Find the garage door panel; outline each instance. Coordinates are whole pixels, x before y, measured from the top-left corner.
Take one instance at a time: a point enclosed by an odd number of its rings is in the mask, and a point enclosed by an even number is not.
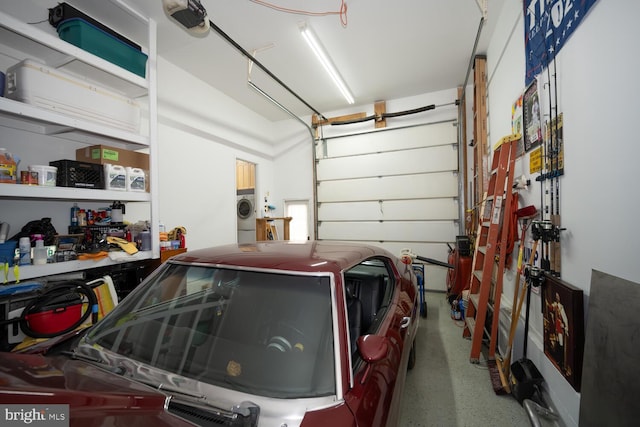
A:
[[[320,160],[317,165],[317,181],[340,179],[359,178],[377,176],[400,175],[458,170],[458,153],[454,146],[448,145],[411,150],[370,154],[352,157],[333,158]]]
[[[402,222],[394,221],[374,222],[365,221],[355,222],[344,221],[340,222],[320,222],[318,226],[318,235],[320,239],[329,240],[352,240],[385,241],[420,242],[454,242],[458,231],[457,224],[452,221],[412,221]]]
[[[414,127],[390,131],[381,131],[352,136],[347,138],[341,138],[329,139],[317,144],[317,158],[330,157],[350,156],[361,154],[400,150],[449,144],[457,144],[457,126],[451,121],[422,126]]]
[[[326,138],[316,143],[316,199],[317,239],[322,240],[344,240],[379,245],[398,256],[405,247],[424,257],[446,262],[449,250],[447,243],[454,244],[460,231],[460,217],[458,171],[459,165],[458,135],[456,109],[451,109],[450,114],[443,114],[443,122],[387,129]],[[446,292],[446,276],[448,268],[425,264],[426,288]]]
[[[450,172],[442,172],[442,173],[407,176],[402,176],[335,181],[327,181],[320,183],[317,188],[318,202],[364,201],[442,198],[450,198],[458,196],[457,174]]]
[[[361,220],[453,220],[458,219],[458,199],[450,198],[436,199],[398,200],[330,203],[322,203],[318,208],[318,217],[319,221],[340,220],[350,221]]]

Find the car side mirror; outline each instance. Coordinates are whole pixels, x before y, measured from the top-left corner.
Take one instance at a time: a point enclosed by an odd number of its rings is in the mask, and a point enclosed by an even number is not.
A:
[[[378,335],[367,335],[361,336],[357,339],[357,346],[361,357],[367,364],[366,369],[361,379],[361,385],[365,382],[369,375],[373,364],[381,360],[387,356],[388,350],[388,342],[386,337]]]

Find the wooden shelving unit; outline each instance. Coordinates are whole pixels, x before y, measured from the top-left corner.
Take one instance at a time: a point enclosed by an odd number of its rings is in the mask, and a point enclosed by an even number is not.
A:
[[[256,241],[277,240],[290,240],[290,223],[293,217],[272,217],[268,218],[256,218]],[[280,238],[277,227],[276,221],[282,221],[282,227],[283,233],[282,238]]]

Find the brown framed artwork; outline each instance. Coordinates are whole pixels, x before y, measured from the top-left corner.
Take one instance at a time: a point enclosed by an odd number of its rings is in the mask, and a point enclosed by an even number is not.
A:
[[[545,354],[562,375],[572,386],[579,393],[582,373],[582,366],[584,346],[584,324],[583,291],[549,274],[545,274],[545,280],[543,286],[544,351]]]

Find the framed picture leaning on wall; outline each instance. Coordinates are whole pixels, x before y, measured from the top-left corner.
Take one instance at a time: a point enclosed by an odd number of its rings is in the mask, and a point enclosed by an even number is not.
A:
[[[544,353],[576,391],[580,392],[580,383],[582,372],[582,363],[584,347],[584,324],[583,291],[549,274],[545,274],[545,279],[543,286]]]

